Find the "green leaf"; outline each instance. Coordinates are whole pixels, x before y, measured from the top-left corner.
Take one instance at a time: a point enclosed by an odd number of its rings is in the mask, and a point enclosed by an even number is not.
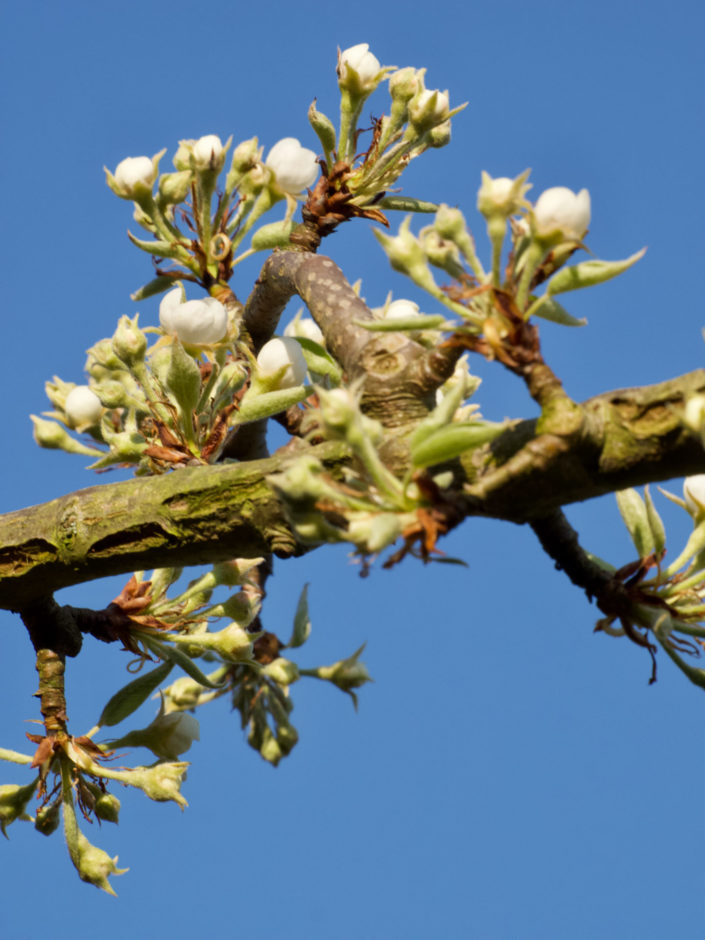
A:
[[[244,397],[239,411],[237,415],[237,424],[245,423],[266,418],[279,413],[307,398],[311,393],[311,388],[307,386],[298,386],[291,388],[287,388]]]
[[[489,442],[506,430],[505,423],[477,422],[452,424],[436,431],[417,445],[411,448],[412,463],[417,467],[427,467],[453,459],[468,450]]]
[[[184,349],[180,341],[175,338],[171,350],[171,355],[166,376],[167,387],[172,394],[185,418],[190,422],[192,414],[196,408],[199,399],[201,387],[201,375],[199,367],[192,357]]]
[[[253,251],[269,250],[279,247],[284,247],[289,244],[290,236],[296,224],[291,220],[286,219],[262,225],[253,235],[251,241],[251,247]]]
[[[665,528],[652,500],[648,485],[645,488],[645,502],[649,524],[653,538],[655,553],[660,554],[664,550],[666,543],[666,537]]]
[[[567,326],[576,327],[587,325],[587,318],[577,318],[573,316],[560,304],[549,296],[545,296],[537,306],[533,313],[536,316],[545,320]]]
[[[199,684],[211,689],[222,689],[222,683],[215,683],[195,665],[192,659],[177,647],[161,642],[153,645],[150,641],[143,637],[143,641],[153,653],[172,665],[176,665]]]
[[[299,598],[294,619],[293,630],[291,637],[287,645],[290,648],[295,648],[303,645],[309,637],[311,630],[311,624],[309,614],[307,592],[308,594],[308,583],[304,585]]]
[[[319,376],[327,376],[337,385],[342,381],[343,373],[341,367],[325,348],[315,341],[305,337],[294,337],[301,347],[309,371]]]
[[[160,257],[174,258],[178,256],[180,251],[180,247],[176,242],[172,242],[160,240],[151,240],[149,241],[138,239],[128,231],[127,233],[128,237],[133,244],[148,253]]]
[[[112,727],[120,722],[137,710],[166,678],[174,665],[169,662],[164,662],[152,670],[140,675],[113,695],[104,707],[97,723],[99,727]]]
[[[398,211],[428,213],[434,213],[438,210],[439,205],[434,203],[409,197],[391,195],[385,197],[375,204],[376,207],[392,211]]]
[[[429,314],[427,315],[412,315],[405,317],[391,317],[379,320],[355,320],[355,324],[373,332],[397,332],[406,330],[436,329],[445,326],[449,330],[456,324],[448,323],[445,316],[438,314]]]
[[[640,558],[645,558],[655,550],[654,540],[648,516],[646,505],[636,490],[631,488],[615,493],[620,513],[634,544]]]
[[[308,118],[311,125],[318,137],[327,160],[328,162],[332,153],[336,150],[337,140],[335,128],[330,119],[316,108],[316,100],[315,98],[308,110]]]
[[[175,285],[175,279],[169,277],[159,276],[149,282],[130,295],[132,301],[140,301],[167,291]]]
[[[559,270],[550,280],[547,285],[547,293],[551,295],[592,286],[602,283],[621,274],[642,258],[645,253],[646,247],[626,259],[612,262],[597,260],[588,260],[571,267],[565,267]]]

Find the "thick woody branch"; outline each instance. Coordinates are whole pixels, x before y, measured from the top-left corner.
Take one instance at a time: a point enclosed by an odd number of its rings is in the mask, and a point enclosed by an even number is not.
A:
[[[149,568],[202,564],[234,557],[258,557],[271,552],[284,556],[303,552],[292,533],[276,496],[265,480],[266,475],[282,468],[283,459],[272,458],[263,461],[181,469],[171,474],[84,489],[47,503],[0,516],[0,608],[22,610],[66,586],[105,576]],[[311,450],[323,460],[333,461],[344,458],[345,448],[338,444],[327,444]]]
[[[288,450],[267,460],[184,469],[165,475],[86,489],[47,503],[0,517],[0,608],[20,610],[64,586],[140,569],[208,563],[232,557],[255,557],[270,552],[285,556],[304,552],[265,476],[282,468],[296,453]],[[562,505],[632,486],[705,471],[705,454],[699,437],[687,430],[681,420],[686,399],[694,393],[705,391],[705,369],[657,385],[606,393],[578,406],[571,402],[539,420],[519,422],[494,441],[491,448],[468,453],[459,469],[454,492],[464,497],[463,513],[526,522],[548,516]],[[331,468],[348,458],[342,444],[323,444],[303,451],[318,456]]]
[[[544,516],[563,505],[592,498],[629,487],[705,472],[705,453],[700,439],[682,423],[685,402],[692,394],[705,392],[705,370],[698,370],[675,379],[654,385],[604,393],[578,406],[566,399],[561,405],[538,420],[521,422],[497,439],[485,455],[471,455],[462,462],[468,481],[464,488],[470,514],[479,513],[523,523]]]
[[[356,294],[337,265],[328,258],[306,252],[284,251],[273,253],[265,264],[245,307],[243,323],[257,351],[273,335],[284,308],[291,297],[298,294],[324,334],[327,347],[343,368],[349,380],[364,379],[362,403],[365,410],[388,426],[399,426],[424,416],[432,402],[432,394],[449,376],[462,350],[443,347],[431,353],[402,333],[371,333],[358,323],[374,319],[370,310]]]

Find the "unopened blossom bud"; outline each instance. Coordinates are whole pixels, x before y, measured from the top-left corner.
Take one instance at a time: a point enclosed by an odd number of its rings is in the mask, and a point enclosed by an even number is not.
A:
[[[449,144],[451,137],[451,121],[447,120],[432,128],[428,133],[428,142],[430,147],[439,149]]]
[[[177,337],[183,343],[191,345],[205,345],[219,342],[226,335],[228,323],[227,312],[224,306],[215,298],[207,297],[196,300],[191,300],[167,306],[163,317],[160,305],[160,320],[163,326],[168,323],[168,331]]]
[[[338,73],[338,83],[341,88],[346,88],[355,94],[368,94],[376,88],[380,78],[381,65],[378,59],[369,50],[369,43],[360,43],[345,50],[339,54]]]
[[[257,367],[259,376],[266,381],[267,377],[277,376],[275,387],[281,389],[294,387],[304,384],[307,370],[306,362],[299,344],[294,338],[285,336],[272,338],[261,349],[257,357]]]
[[[26,818],[25,814],[26,806],[36,791],[37,780],[25,786],[12,784],[0,786],[0,829],[5,836],[7,826],[19,818]]]
[[[137,193],[138,189],[148,189],[150,192],[156,177],[156,172],[152,159],[146,156],[129,157],[121,161],[115,169],[114,180],[124,197],[130,198]]]
[[[189,765],[189,762],[161,762],[149,767],[140,767],[128,772],[130,776],[125,779],[132,785],[138,787],[151,799],[155,801],[175,801],[182,809],[187,806],[187,802],[180,792],[180,787]]]
[[[489,218],[496,215],[505,218],[517,212],[521,206],[524,194],[530,187],[526,182],[528,170],[521,174],[515,179],[503,177],[493,178],[486,172],[482,170],[482,183],[478,193],[477,208],[485,217]]]
[[[173,333],[172,314],[176,307],[185,302],[186,298],[185,293],[182,286],[178,286],[167,292],[162,298],[159,305],[159,316],[160,326],[168,333]]]
[[[200,729],[198,720],[188,713],[180,711],[165,713],[163,707],[157,716],[146,728],[134,730],[110,743],[113,748],[128,747],[146,747],[159,758],[175,760],[182,754],[189,750],[194,741],[200,740]]]
[[[37,831],[46,836],[53,834],[59,827],[61,820],[61,799],[57,799],[50,803],[40,807],[36,813],[34,826]]]
[[[299,670],[295,663],[282,657],[278,657],[262,669],[263,674],[267,676],[280,685],[289,685],[299,679]]]
[[[361,687],[365,683],[372,680],[364,664],[359,661],[359,657],[364,648],[364,644],[352,656],[326,667],[319,667],[315,671],[316,677],[330,681],[343,691],[349,692],[353,689]]]
[[[540,237],[556,236],[564,240],[580,240],[585,234],[590,223],[591,213],[590,195],[587,189],[583,189],[577,194],[568,188],[559,186],[547,189],[539,197],[533,209],[533,216],[536,235]]]
[[[389,91],[393,100],[408,101],[412,99],[419,91],[421,79],[417,70],[412,67],[406,67],[394,72],[389,78]]]
[[[179,140],[179,146],[173,159],[173,163],[177,170],[182,171],[190,170],[191,166],[191,156],[196,140],[192,139]]]
[[[705,430],[705,395],[700,394],[696,394],[689,397],[686,402],[683,418],[684,424],[689,428],[696,433],[703,433]]]
[[[81,428],[96,425],[99,421],[103,412],[103,407],[99,398],[92,389],[84,385],[79,385],[70,391],[66,398],[65,405],[65,411],[68,422],[73,428]]]
[[[179,203],[185,200],[191,189],[193,174],[189,169],[177,172],[162,175],[159,181],[159,195],[162,203],[170,205]]]
[[[192,152],[195,166],[199,169],[210,169],[217,168],[222,165],[223,147],[221,140],[217,135],[205,135],[198,139],[193,145]]]
[[[29,415],[34,425],[33,435],[36,442],[39,446],[49,449],[60,449],[66,452],[94,457],[103,455],[102,451],[95,448],[86,446],[72,437],[63,426],[54,421],[47,420],[34,415]]]
[[[127,315],[123,315],[118,322],[118,326],[112,340],[112,349],[116,356],[128,367],[143,360],[147,347],[147,340],[145,334],[138,328],[138,313],[131,320]]]
[[[97,818],[102,821],[118,823],[119,819],[119,812],[121,805],[119,798],[107,792],[103,792],[96,799],[94,807],[94,811]]]
[[[687,510],[696,521],[702,518],[705,513],[705,474],[699,474],[685,478],[683,489],[683,493]]]
[[[265,163],[274,173],[278,186],[286,193],[297,194],[312,186],[318,175],[319,168],[316,159],[316,154],[312,151],[303,147],[297,139],[288,137],[278,141],[271,149],[266,159]]]
[[[419,315],[420,309],[418,304],[410,300],[400,298],[391,302],[383,311],[385,319],[405,319]]]
[[[312,318],[308,317],[301,317],[290,322],[284,330],[284,337],[296,337],[308,339],[321,345],[324,345],[324,339],[323,334],[320,328]]]
[[[446,91],[423,89],[409,102],[409,118],[415,129],[419,132],[427,131],[436,126],[444,123],[449,118],[449,99]]]
[[[117,869],[117,856],[111,858],[105,851],[90,843],[79,829],[77,845],[71,855],[74,864],[81,880],[100,888],[110,894],[116,895],[108,880],[108,876],[124,874],[128,869]]]
[[[232,163],[232,170],[242,174],[253,168],[259,161],[261,153],[257,138],[254,137],[250,139],[242,142],[236,146],[233,152]]]
[[[174,681],[164,692],[166,700],[166,707],[171,708],[186,709],[195,707],[198,703],[201,694],[204,690],[204,686],[189,677],[184,676]]]

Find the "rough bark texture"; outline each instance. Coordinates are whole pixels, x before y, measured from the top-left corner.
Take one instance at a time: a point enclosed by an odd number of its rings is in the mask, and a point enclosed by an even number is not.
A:
[[[0,608],[18,610],[64,586],[144,568],[205,563],[232,557],[255,557],[271,551],[283,556],[303,553],[265,476],[282,468],[293,455],[288,449],[268,459],[220,466],[180,469],[171,474],[88,488],[47,503],[0,517]],[[467,457],[457,471],[455,489],[464,494],[466,515],[480,515],[520,522],[541,518],[561,506],[631,486],[705,471],[705,453],[698,438],[681,425],[683,403],[692,393],[705,390],[705,369],[657,385],[606,393],[575,407],[573,403],[537,421],[520,421],[497,439],[491,447]],[[332,465],[345,459],[346,451],[342,445],[325,444],[309,450]]]

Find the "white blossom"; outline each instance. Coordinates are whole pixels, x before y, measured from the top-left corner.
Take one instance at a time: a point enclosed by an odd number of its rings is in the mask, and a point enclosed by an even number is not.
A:
[[[409,103],[409,117],[412,123],[416,125],[421,129],[434,127],[446,121],[449,115],[449,98],[446,91],[423,89]]]
[[[219,136],[210,134],[203,136],[194,143],[192,150],[193,158],[197,167],[202,168],[206,168],[212,164],[217,164],[223,152],[223,146]]]
[[[348,68],[354,70],[363,86],[373,83],[381,68],[379,60],[370,52],[368,43],[360,43],[346,49],[340,54],[340,78],[345,81]]]
[[[387,307],[384,313],[385,318],[390,319],[404,319],[420,315],[420,309],[418,304],[410,300],[401,298],[391,302]]]
[[[290,322],[284,330],[284,337],[296,337],[308,339],[321,345],[324,345],[324,339],[323,334],[320,328],[312,318],[308,317],[301,317]]]
[[[129,157],[121,161],[116,168],[114,175],[115,182],[127,195],[131,195],[134,191],[136,184],[142,184],[151,189],[156,175],[155,173],[152,159],[146,156]]]
[[[539,197],[534,208],[534,215],[536,230],[539,235],[549,235],[558,231],[564,239],[580,240],[584,235],[590,223],[591,213],[590,195],[587,189],[583,189],[577,194],[566,187],[553,187],[544,191]]]
[[[694,517],[701,515],[705,510],[705,474],[697,474],[699,475],[690,476],[685,479],[683,487],[683,493],[687,508],[689,513]]]
[[[219,301],[211,297],[187,301],[179,303],[173,296],[181,289],[176,289],[165,296],[160,305],[160,323],[165,331],[177,336],[183,343],[197,345],[216,343],[224,337],[227,331],[228,321],[226,309]]]
[[[304,382],[307,370],[306,362],[299,344],[294,338],[286,336],[282,337],[274,337],[263,346],[257,357],[257,363],[258,371],[264,376],[273,375],[286,366],[286,370],[278,382],[278,388],[281,389],[299,386]]]
[[[277,184],[286,193],[297,194],[312,185],[318,174],[318,165],[316,161],[316,154],[312,151],[303,147],[297,139],[288,137],[280,140],[271,148],[265,162],[275,175]]]
[[[94,391],[87,386],[81,385],[72,389],[67,395],[64,408],[67,417],[70,424],[75,427],[95,425],[99,421],[103,411],[101,401]]]

